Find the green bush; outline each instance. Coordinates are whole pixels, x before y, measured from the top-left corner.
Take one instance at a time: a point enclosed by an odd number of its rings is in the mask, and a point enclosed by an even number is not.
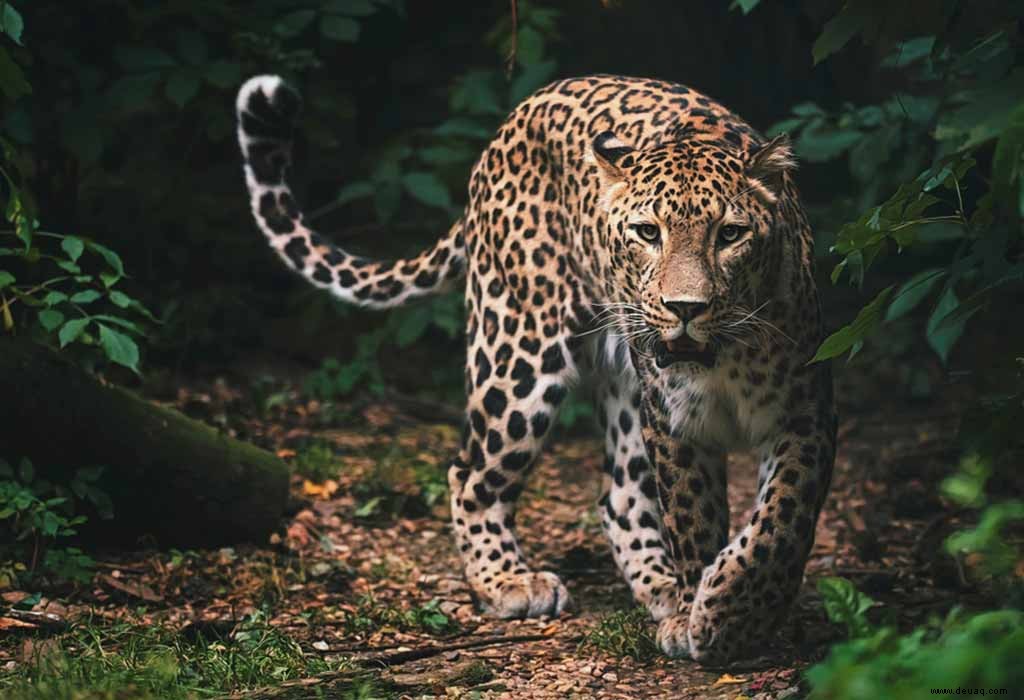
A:
[[[88,519],[79,512],[87,505],[104,518],[113,517],[110,498],[95,485],[102,473],[102,468],[85,468],[77,470],[67,485],[54,484],[36,475],[33,465],[26,459],[21,459],[16,470],[0,458],[0,536],[0,571],[0,586],[11,586],[18,579],[28,579],[42,572],[58,579],[86,583],[92,579],[93,560],[78,548],[57,546],[60,542],[76,535],[78,527]]]

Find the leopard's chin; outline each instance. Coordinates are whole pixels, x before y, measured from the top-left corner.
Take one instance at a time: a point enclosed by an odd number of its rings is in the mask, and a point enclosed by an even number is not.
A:
[[[700,343],[685,335],[670,341],[658,341],[654,347],[655,364],[661,370],[680,363],[694,363],[706,368],[711,368],[715,365],[716,355],[715,348],[709,343]]]

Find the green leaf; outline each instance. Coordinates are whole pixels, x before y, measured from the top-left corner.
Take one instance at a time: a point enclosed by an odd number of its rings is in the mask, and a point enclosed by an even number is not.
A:
[[[87,248],[91,251],[98,253],[119,277],[123,277],[125,272],[122,260],[115,252],[104,246],[90,241],[87,244]]]
[[[321,34],[326,38],[334,41],[347,42],[354,42],[358,39],[360,31],[360,27],[358,23],[349,17],[337,15],[326,15],[321,19],[320,26]]]
[[[100,298],[101,296],[100,292],[92,289],[88,289],[75,293],[70,299],[71,303],[78,304],[88,304],[93,302]]]
[[[811,162],[824,162],[835,158],[860,142],[865,136],[859,131],[842,129],[827,125],[819,120],[814,120],[812,124],[803,129],[793,145],[799,157]]]
[[[430,315],[422,309],[413,309],[408,312],[402,317],[395,336],[395,343],[400,348],[404,348],[408,347],[421,338],[426,330],[429,326],[431,321]]]
[[[459,136],[477,139],[489,139],[493,135],[494,130],[477,122],[469,118],[457,117],[447,120],[434,129],[435,134],[443,136]]]
[[[64,293],[59,291],[50,291],[43,297],[42,302],[45,305],[51,307],[68,300],[68,296]]]
[[[138,374],[139,349],[137,345],[133,339],[103,324],[99,324],[100,344],[109,360],[115,363],[127,367]]]
[[[986,504],[985,485],[991,475],[991,467],[988,461],[976,454],[972,453],[962,457],[957,472],[942,481],[940,488],[944,495],[962,507],[979,508]]]
[[[61,349],[65,347],[79,338],[92,319],[87,318],[81,318],[77,319],[73,319],[65,323],[58,333],[58,337]]]
[[[58,311],[50,309],[45,309],[38,312],[38,319],[40,323],[46,331],[51,332],[57,328],[64,320],[64,314]]]
[[[935,268],[931,268],[915,275],[898,289],[893,298],[886,313],[885,320],[890,321],[902,317],[918,306],[929,294],[937,282],[947,274],[946,270]]]
[[[198,76],[194,72],[187,70],[180,70],[171,74],[165,86],[165,94],[171,101],[180,108],[192,101],[198,93],[200,88],[200,81]]]
[[[382,500],[382,497],[378,496],[370,499],[358,508],[354,513],[355,517],[364,518],[371,516],[377,509]]]
[[[839,14],[828,21],[812,47],[813,62],[816,65],[833,53],[841,49],[854,36],[863,31],[870,18],[871,7],[864,7],[871,4],[856,0],[845,3]]]
[[[883,309],[893,289],[894,285],[883,290],[867,305],[859,312],[853,323],[840,329],[828,337],[818,349],[811,362],[816,362],[835,357],[845,352],[867,336],[875,329],[881,320]]]
[[[739,9],[743,15],[747,15],[760,4],[760,0],[733,0],[729,8],[731,10]]]
[[[4,270],[0,270],[0,290],[12,284],[16,281],[15,277],[10,273]]]
[[[457,82],[451,94],[450,101],[451,110],[456,113],[466,113],[476,115],[489,115],[496,116],[503,115],[504,111],[498,92],[498,81],[493,71],[477,70],[471,70],[462,76]]]
[[[509,100],[511,104],[517,104],[530,94],[550,81],[557,69],[557,63],[553,60],[545,60],[526,65],[509,86]]]
[[[301,34],[313,20],[317,13],[315,10],[299,10],[284,16],[273,28],[274,33],[285,38],[291,38]]]
[[[831,622],[845,626],[849,637],[854,638],[864,636],[870,632],[870,624],[866,618],[866,612],[876,603],[871,598],[857,590],[855,586],[848,580],[836,577],[821,578],[817,583],[817,589],[822,597],[824,608],[828,617]]]
[[[516,60],[519,65],[525,67],[539,62],[543,59],[544,47],[544,38],[536,29],[531,26],[527,25],[520,28],[516,40]]]
[[[409,194],[418,201],[426,205],[443,209],[449,209],[452,205],[448,190],[435,174],[422,172],[413,172],[405,174],[402,178],[402,183]]]
[[[19,12],[8,2],[4,2],[0,16],[0,32],[6,35],[18,45],[22,45],[22,37],[24,26],[24,22]]]
[[[0,89],[11,102],[17,101],[23,96],[30,94],[32,90],[20,66],[15,62],[4,48],[0,47]]]
[[[139,335],[144,335],[144,331],[136,324],[126,319],[116,316],[105,314],[95,314],[92,319],[99,321],[104,321],[124,328]]]
[[[942,362],[946,364],[953,346],[962,334],[967,319],[956,320],[950,323],[943,323],[944,319],[955,312],[961,304],[952,287],[948,287],[940,299],[928,321],[927,328],[927,339],[929,344],[941,358]]]
[[[61,247],[68,256],[72,262],[77,262],[84,250],[85,246],[82,240],[76,237],[70,236],[65,236],[61,243]]]
[[[375,188],[372,183],[364,181],[356,181],[348,184],[342,187],[336,196],[335,200],[338,205],[343,205],[355,200],[368,197],[374,194]]]

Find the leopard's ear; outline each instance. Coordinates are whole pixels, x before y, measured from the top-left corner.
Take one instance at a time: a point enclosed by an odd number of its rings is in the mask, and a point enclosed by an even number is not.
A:
[[[785,173],[794,170],[797,164],[793,155],[790,138],[783,132],[756,149],[750,156],[747,167],[747,176],[752,187],[771,203],[775,202],[782,192]]]
[[[588,153],[588,159],[597,165],[602,175],[602,179],[609,185],[624,178],[623,170],[633,164],[635,151],[633,147],[620,140],[612,131],[605,131],[595,136]]]

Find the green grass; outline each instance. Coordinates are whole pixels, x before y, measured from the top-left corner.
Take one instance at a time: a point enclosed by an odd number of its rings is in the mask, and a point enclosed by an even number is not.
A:
[[[211,632],[209,639],[201,634],[186,636],[159,626],[124,623],[111,624],[88,621],[79,624],[57,639],[35,641],[33,655],[11,670],[0,671],[0,696],[9,700],[185,700],[213,697],[228,693],[279,684],[285,681],[341,668],[339,664],[329,664],[318,656],[306,654],[294,640],[255,615],[223,637]],[[353,698],[379,698],[388,696],[375,690],[369,681],[353,680],[352,687],[344,691],[332,686],[330,697]]]
[[[591,652],[595,651],[618,657],[630,657],[642,662],[650,661],[659,655],[659,648],[651,632],[651,625],[648,612],[642,606],[631,610],[617,611],[604,617],[588,631],[578,648],[583,652]]]
[[[460,629],[457,621],[440,612],[438,600],[433,600],[423,605],[407,609],[382,604],[370,596],[364,596],[359,602],[355,611],[346,613],[344,629],[347,634],[369,635],[387,626],[404,632],[423,632],[435,635],[452,634]]]
[[[330,478],[337,478],[341,467],[333,448],[330,443],[322,442],[314,442],[296,454],[294,466],[295,472],[304,477],[318,483]]]

